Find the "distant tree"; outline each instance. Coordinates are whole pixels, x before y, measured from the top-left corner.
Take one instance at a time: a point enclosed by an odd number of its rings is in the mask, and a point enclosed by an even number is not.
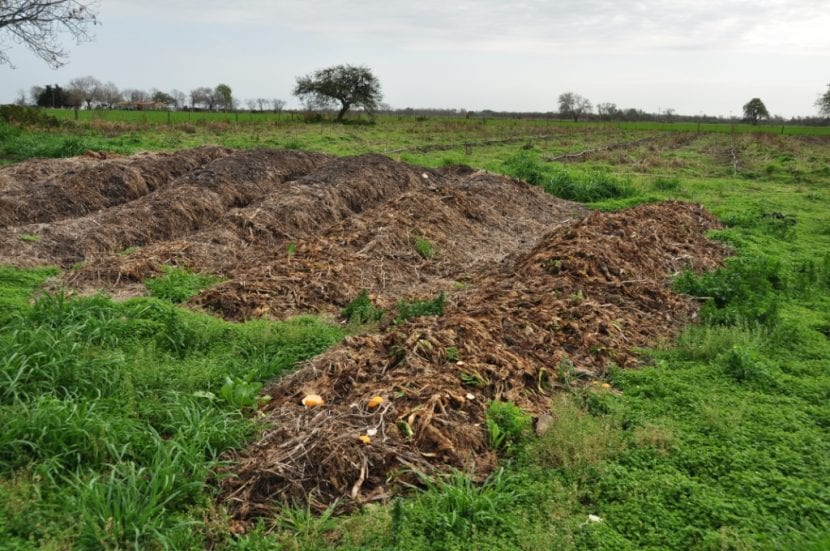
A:
[[[76,100],[76,104],[80,105],[83,101],[87,104],[87,109],[92,109],[92,102],[100,100],[102,83],[99,80],[91,76],[73,78],[68,84],[67,88],[69,92]]]
[[[763,119],[769,118],[769,112],[760,98],[753,98],[743,106],[744,119],[750,121],[753,125],[757,125],[759,119],[765,118]]]
[[[190,91],[191,103],[191,107],[195,108],[200,105],[212,109],[213,99],[213,90],[207,87],[198,87]]]
[[[171,95],[162,91],[154,90],[151,97],[152,101],[154,102],[163,104],[168,107],[174,106],[176,102],[175,98]]]
[[[280,113],[283,109],[285,106],[286,102],[283,100],[276,98],[275,98],[271,100],[271,103],[274,113]]]
[[[99,100],[110,109],[122,101],[122,94],[116,85],[110,81],[100,86],[100,95]]]
[[[607,103],[601,103],[596,105],[596,109],[599,116],[604,119],[609,120],[614,118],[618,115],[619,111],[615,103],[605,102]]]
[[[268,104],[268,100],[265,98],[258,98],[255,100],[258,106],[260,112],[263,112],[264,110],[265,105]]]
[[[560,95],[558,99],[560,114],[573,118],[574,122],[578,122],[579,118],[584,114],[590,111],[592,107],[591,102],[586,98],[573,92],[567,92]]]
[[[25,90],[21,89],[19,91],[18,89],[18,94],[16,100],[15,99],[15,104],[19,106],[26,106],[27,104],[27,96]]]
[[[187,97],[183,92],[177,89],[172,89],[169,94],[174,100],[176,109],[180,109],[184,107],[186,103]]]
[[[123,92],[123,97],[127,100],[133,103],[142,102],[148,100],[150,96],[145,90],[135,89],[125,89]]]
[[[62,32],[67,32],[78,43],[93,39],[87,27],[97,24],[96,14],[90,2],[81,2],[74,0],[2,0],[0,4],[0,37],[7,32],[13,41],[25,45],[54,69],[63,66],[68,58],[68,53],[61,47],[57,36]],[[12,64],[6,52],[8,48],[7,44],[0,43],[0,64]]]
[[[830,84],[827,85],[827,90],[824,94],[820,96],[816,102],[816,106],[818,107],[820,115],[830,118]]]
[[[257,107],[258,107],[258,103],[256,99],[246,99],[245,102],[247,106],[249,111],[252,112],[256,111]]]
[[[51,107],[55,108],[68,107],[72,105],[70,95],[66,90],[65,90],[56,84],[54,85],[47,85],[42,89],[36,101],[36,105],[42,107]]]
[[[233,108],[233,104],[232,91],[230,87],[226,84],[221,84],[216,86],[215,91],[216,103],[222,105],[223,110],[227,111]]]
[[[361,107],[370,113],[375,111],[382,98],[380,83],[368,68],[363,66],[338,65],[316,71],[309,75],[298,77],[293,93],[307,105],[313,108],[320,108],[333,106],[339,104],[339,108],[336,121],[341,122],[350,108],[354,106]]]
[[[38,105],[38,99],[45,89],[41,86],[34,85],[30,89],[30,101],[32,105]]]

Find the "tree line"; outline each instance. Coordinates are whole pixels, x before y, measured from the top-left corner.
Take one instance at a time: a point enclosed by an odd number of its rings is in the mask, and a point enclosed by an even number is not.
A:
[[[132,88],[119,89],[113,82],[103,83],[95,77],[87,76],[73,79],[63,87],[57,84],[48,84],[44,86],[32,86],[27,97],[26,92],[20,91],[17,104],[56,108],[153,109],[190,109],[214,111],[230,111],[240,109],[239,100],[235,98],[229,85],[221,83],[214,87],[201,86],[193,89],[188,93],[175,89],[166,92],[158,89],[145,90]],[[246,101],[251,110],[280,112],[284,107],[286,102],[278,98],[259,98]]]

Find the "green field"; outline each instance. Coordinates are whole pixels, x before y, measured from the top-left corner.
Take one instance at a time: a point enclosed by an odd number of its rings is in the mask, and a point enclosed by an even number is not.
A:
[[[222,451],[243,446],[257,430],[256,406],[262,384],[345,337],[343,327],[318,318],[232,324],[176,304],[213,281],[177,271],[146,283],[153,296],[116,302],[104,296],[79,299],[36,293],[54,269],[0,268],[0,549],[573,549],[830,549],[830,207],[830,128],[763,127],[680,124],[578,124],[543,120],[380,117],[376,124],[307,124],[286,114],[207,114],[167,113],[89,112],[55,111],[52,115],[69,121],[58,128],[0,126],[0,162],[108,151],[171,150],[212,143],[235,147],[282,147],[347,155],[378,151],[407,162],[434,167],[461,163],[517,177],[601,209],[617,209],[642,202],[668,199],[701,202],[726,224],[711,236],[731,244],[737,253],[722,270],[701,276],[679,274],[673,285],[703,302],[699,321],[675,340],[642,352],[642,368],[610,371],[609,388],[576,388],[553,399],[556,427],[538,438],[515,416],[515,444],[502,458],[502,469],[480,486],[460,473],[432,482],[386,505],[370,505],[348,516],[315,515],[299,504],[242,537],[231,536],[232,524],[215,502],[215,473]],[[564,164],[549,158],[598,149],[582,161]]]

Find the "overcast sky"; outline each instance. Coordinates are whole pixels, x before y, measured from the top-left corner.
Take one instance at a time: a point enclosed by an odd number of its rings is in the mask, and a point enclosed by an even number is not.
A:
[[[75,76],[91,75],[125,88],[189,89],[227,82],[237,98],[278,97],[297,105],[290,93],[296,76],[337,63],[364,64],[373,70],[383,86],[384,100],[393,107],[435,107],[521,111],[552,111],[561,92],[574,90],[596,103],[611,102],[652,112],[670,107],[683,114],[737,115],[751,97],[761,97],[772,115],[815,115],[814,102],[830,81],[830,0],[548,0],[507,1],[503,0],[358,0],[350,2],[333,0],[98,0],[101,25],[95,28],[96,41],[77,46],[67,41],[71,55],[69,65],[56,71],[18,45],[8,52],[17,69],[0,66],[0,103],[14,101],[18,91],[36,84],[65,83]]]

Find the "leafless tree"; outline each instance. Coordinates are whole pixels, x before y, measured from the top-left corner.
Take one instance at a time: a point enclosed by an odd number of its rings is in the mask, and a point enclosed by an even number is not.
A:
[[[73,79],[68,84],[67,89],[71,96],[75,97],[79,100],[78,103],[85,102],[88,110],[92,108],[92,102],[100,100],[102,83],[93,76],[86,76]]]
[[[195,108],[199,105],[203,105],[212,109],[213,101],[213,90],[207,87],[198,87],[190,91],[191,103],[191,107]]]
[[[830,118],[830,83],[827,86],[827,91],[821,95],[820,95],[815,104],[818,109],[820,114],[826,117]]]
[[[101,85],[99,93],[99,100],[109,108],[111,109],[121,101],[122,101],[122,94],[116,85],[111,81]]]
[[[258,105],[257,100],[253,99],[247,99],[245,102],[250,112],[254,112],[256,109]]]
[[[582,115],[590,111],[592,107],[591,102],[586,98],[574,92],[567,92],[560,95],[558,99],[560,114],[572,117],[576,123]]]
[[[271,104],[273,108],[274,113],[280,113],[283,109],[285,106],[286,102],[283,100],[276,98],[275,98],[271,100]]]
[[[174,100],[176,109],[181,109],[185,106],[187,97],[183,92],[177,89],[172,89],[169,94]]]
[[[264,111],[264,107],[268,102],[269,101],[265,98],[258,98],[257,97],[256,102],[259,108],[259,111],[262,112]]]
[[[122,92],[125,99],[133,103],[145,101],[149,100],[149,95],[147,91],[138,89],[126,89]]]
[[[97,24],[97,16],[93,2],[82,2],[75,0],[1,0],[0,5],[0,64],[7,64],[13,66],[6,52],[10,44],[2,39],[7,36],[14,42],[25,45],[54,69],[63,66],[67,61],[68,53],[61,45],[58,39],[59,34],[66,32],[78,43],[90,41],[93,37],[88,28]]]
[[[15,99],[15,104],[19,106],[26,106],[27,104],[27,99],[26,95],[25,90],[21,89],[19,91],[18,89],[18,94],[16,100]]]
[[[599,116],[604,119],[611,119],[615,117],[619,112],[616,103],[604,102],[606,103],[600,103],[596,105],[596,109]]]

